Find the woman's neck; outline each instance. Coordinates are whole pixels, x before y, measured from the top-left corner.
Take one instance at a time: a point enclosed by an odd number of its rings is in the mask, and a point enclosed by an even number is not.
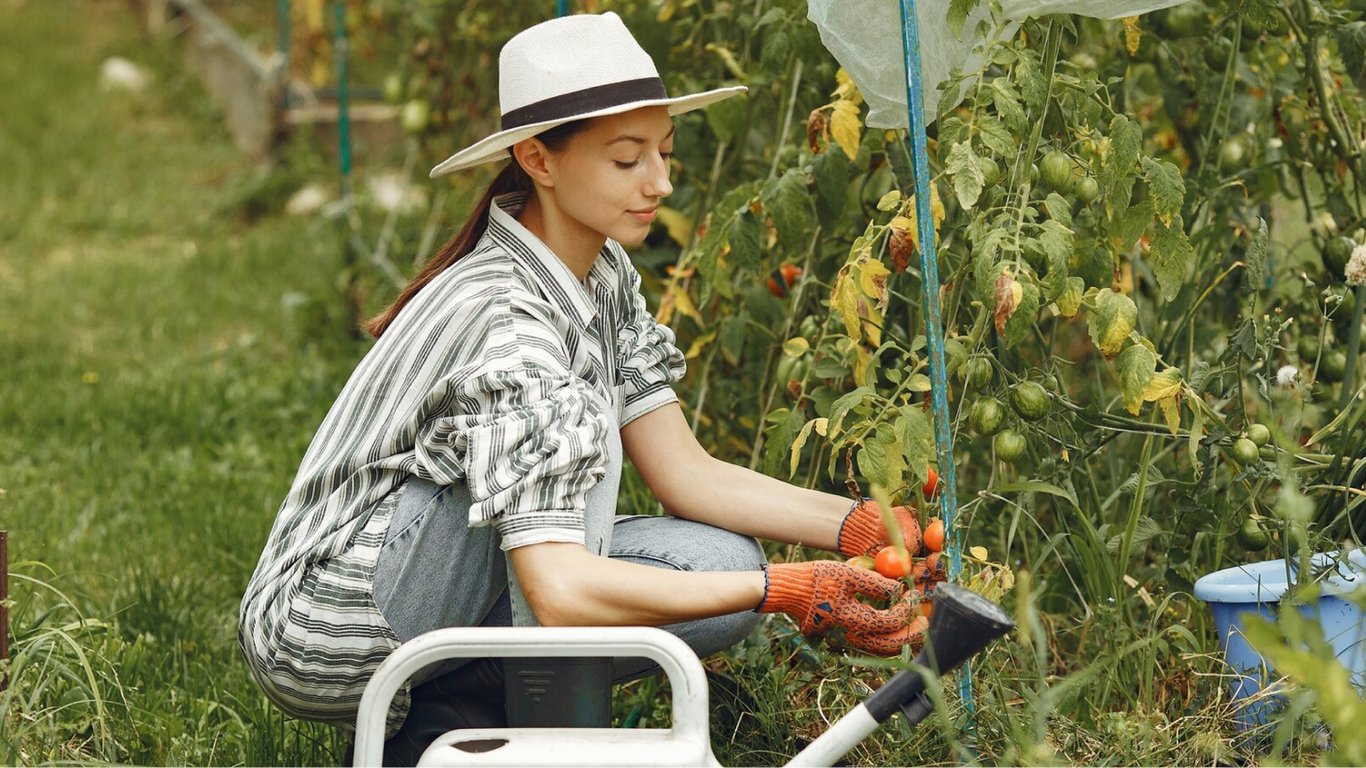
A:
[[[606,240],[605,236],[585,226],[566,215],[557,207],[542,206],[538,194],[532,194],[516,218],[519,222],[544,243],[558,257],[564,262],[580,282],[584,281]]]

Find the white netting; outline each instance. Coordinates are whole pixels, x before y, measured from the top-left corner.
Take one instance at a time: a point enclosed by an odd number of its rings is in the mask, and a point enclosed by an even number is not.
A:
[[[808,0],[808,18],[817,25],[823,42],[860,89],[869,108],[864,123],[875,128],[905,128],[908,123],[899,2],[895,0]],[[916,3],[919,26],[924,102],[927,120],[934,121],[939,101],[939,84],[947,78],[953,68],[974,69],[980,65],[984,40],[972,33],[979,21],[988,18],[987,0],[983,0],[965,22],[961,39],[951,32],[947,19],[947,3],[942,0],[927,0]],[[1140,14],[1176,5],[1189,0],[1000,0],[1007,21],[1004,35],[1011,36],[1022,19],[1046,14],[1067,13],[1110,19]]]

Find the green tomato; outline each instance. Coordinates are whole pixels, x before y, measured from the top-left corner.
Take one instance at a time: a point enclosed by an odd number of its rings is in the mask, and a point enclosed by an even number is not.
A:
[[[383,82],[383,98],[387,103],[396,104],[402,100],[403,94],[403,83],[401,74],[397,72],[392,72],[388,74]]]
[[[1199,3],[1185,3],[1170,8],[1163,19],[1162,28],[1173,38],[1187,38],[1199,36],[1204,33],[1208,26],[1209,21],[1203,5]]]
[[[1240,464],[1246,466],[1251,465],[1260,461],[1260,453],[1257,444],[1250,439],[1245,437],[1240,437],[1232,444],[1232,454],[1234,459]]]
[[[1256,519],[1249,516],[1243,520],[1236,534],[1236,540],[1244,548],[1251,552],[1262,551],[1270,545],[1270,536],[1266,530],[1262,528]]]
[[[1073,183],[1073,162],[1068,155],[1060,151],[1054,150],[1046,154],[1040,163],[1040,175],[1042,183],[1047,187],[1055,191],[1064,192],[1070,191]]]
[[[989,157],[979,156],[978,161],[979,166],[982,170],[985,187],[991,187],[995,185],[999,179],[1001,173],[1000,168],[997,162]]]
[[[1228,137],[1221,145],[1218,151],[1218,165],[1221,172],[1231,174],[1245,170],[1249,149],[1246,138],[1240,135]]]
[[[958,372],[967,389],[983,390],[991,384],[994,377],[994,367],[989,360],[983,357],[971,357]]]
[[[1296,348],[1300,358],[1302,361],[1311,363],[1318,358],[1320,345],[1319,342],[1319,336],[1315,333],[1310,333],[1300,337],[1297,342]]]
[[[1332,279],[1341,280],[1344,276],[1344,271],[1357,244],[1351,237],[1342,235],[1331,238],[1325,245],[1321,252],[1322,260]]]
[[[1075,193],[1078,199],[1085,204],[1089,204],[1095,201],[1099,196],[1100,190],[1098,182],[1093,176],[1084,176],[1076,182]]]
[[[413,99],[405,103],[401,111],[400,119],[403,129],[411,135],[420,135],[426,131],[430,122],[430,108],[427,102],[421,99]]]
[[[1002,425],[1006,414],[1004,405],[994,397],[982,397],[974,403],[969,413],[969,422],[973,430],[979,434],[986,436],[992,435],[998,432]]]
[[[1047,392],[1043,386],[1037,382],[1028,381],[1021,384],[1013,390],[1011,400],[1013,407],[1022,418],[1032,421],[1040,419],[1048,413],[1050,406],[1050,399]]]
[[[1247,427],[1246,434],[1247,439],[1259,447],[1266,445],[1269,441],[1271,436],[1269,428],[1265,424],[1259,423],[1252,423]]]
[[[1347,361],[1346,354],[1339,350],[1331,350],[1324,353],[1319,363],[1319,375],[1325,381],[1333,383],[1342,381],[1345,375]]]
[[[1205,44],[1203,51],[1204,60],[1210,69],[1222,74],[1228,64],[1228,58],[1233,49],[1232,41],[1224,37],[1219,37]]]
[[[1013,430],[1007,429],[996,434],[993,440],[993,446],[997,459],[1008,464],[1014,464],[1023,454],[1027,447],[1026,437]]]

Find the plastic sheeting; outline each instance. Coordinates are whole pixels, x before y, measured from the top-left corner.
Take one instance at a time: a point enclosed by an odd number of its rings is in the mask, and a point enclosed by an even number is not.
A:
[[[899,0],[808,0],[808,18],[817,25],[822,41],[859,87],[869,110],[864,123],[873,128],[906,128],[908,121]],[[918,20],[925,113],[931,122],[935,118],[940,98],[939,84],[948,78],[953,68],[974,69],[980,66],[985,41],[973,32],[979,22],[989,18],[987,0],[983,0],[969,16],[960,37],[953,35],[947,20],[946,0],[921,0],[915,3]],[[1189,1],[1180,0],[1000,0],[1007,23],[1003,35],[1012,36],[1023,19],[1047,14],[1066,13],[1108,19],[1137,15]]]

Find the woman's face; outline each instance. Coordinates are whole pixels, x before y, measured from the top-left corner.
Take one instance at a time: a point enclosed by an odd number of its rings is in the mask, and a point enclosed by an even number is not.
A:
[[[563,213],[586,228],[624,244],[635,245],[645,240],[661,200],[673,191],[669,178],[675,127],[665,106],[655,106],[593,119],[585,129],[571,137],[563,151],[550,155],[554,188],[549,191]]]

